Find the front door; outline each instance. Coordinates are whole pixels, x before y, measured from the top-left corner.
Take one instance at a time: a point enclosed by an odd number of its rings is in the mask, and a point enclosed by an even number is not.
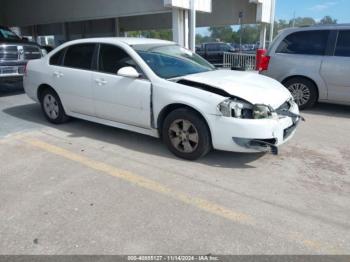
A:
[[[127,66],[132,66],[141,72],[137,65],[127,53],[122,48],[115,45],[101,44],[99,53],[98,72],[93,73],[92,81],[94,86],[94,96],[97,116],[103,119],[144,128],[151,128],[151,82],[141,76],[140,78],[130,78],[117,75],[118,70]]]

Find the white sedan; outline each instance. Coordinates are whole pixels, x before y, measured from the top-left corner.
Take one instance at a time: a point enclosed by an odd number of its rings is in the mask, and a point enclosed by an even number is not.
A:
[[[212,149],[237,152],[265,152],[270,150],[277,154],[277,148],[292,137],[300,119],[299,110],[290,93],[278,81],[253,73],[219,70],[197,55],[171,42],[151,39],[121,38],[100,38],[73,41],[66,43],[39,60],[30,61],[27,66],[24,81],[24,88],[29,97],[40,103],[45,116],[51,123],[60,124],[72,117],[78,118],[161,138],[175,156],[191,160],[197,159],[205,155]]]

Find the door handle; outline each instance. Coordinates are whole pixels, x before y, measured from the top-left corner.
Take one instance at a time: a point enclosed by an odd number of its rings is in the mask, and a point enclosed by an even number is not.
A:
[[[107,81],[103,79],[95,79],[95,82],[100,86],[108,84],[107,83]]]
[[[54,76],[58,78],[63,77],[63,73],[56,71],[53,73]]]

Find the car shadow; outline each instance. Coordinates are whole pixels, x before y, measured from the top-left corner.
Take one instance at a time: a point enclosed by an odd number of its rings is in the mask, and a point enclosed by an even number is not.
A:
[[[40,106],[37,104],[27,104],[4,109],[3,113],[22,120],[31,122],[43,126],[48,126],[69,133],[69,137],[83,137],[120,146],[127,149],[135,151],[173,159],[177,159],[174,155],[169,152],[164,144],[159,139],[136,133],[120,129],[102,125],[78,119],[72,119],[67,124],[59,125],[54,125],[48,122],[42,114]],[[251,163],[266,155],[262,153],[252,154],[246,154],[218,151],[214,151],[196,162],[213,167],[228,168],[256,168]]]
[[[302,111],[301,113],[304,114],[318,115],[323,116],[327,116],[343,118],[350,118],[350,106],[342,105],[319,103],[314,108]]]

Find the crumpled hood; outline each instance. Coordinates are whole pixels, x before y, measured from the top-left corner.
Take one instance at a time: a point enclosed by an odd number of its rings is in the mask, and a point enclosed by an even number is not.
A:
[[[185,76],[180,79],[182,79],[208,85],[223,90],[231,95],[245,100],[253,104],[262,104],[269,105],[276,109],[292,97],[289,91],[281,84],[275,80],[265,76],[263,76],[253,72],[246,72],[227,70],[216,70],[202,73]]]

